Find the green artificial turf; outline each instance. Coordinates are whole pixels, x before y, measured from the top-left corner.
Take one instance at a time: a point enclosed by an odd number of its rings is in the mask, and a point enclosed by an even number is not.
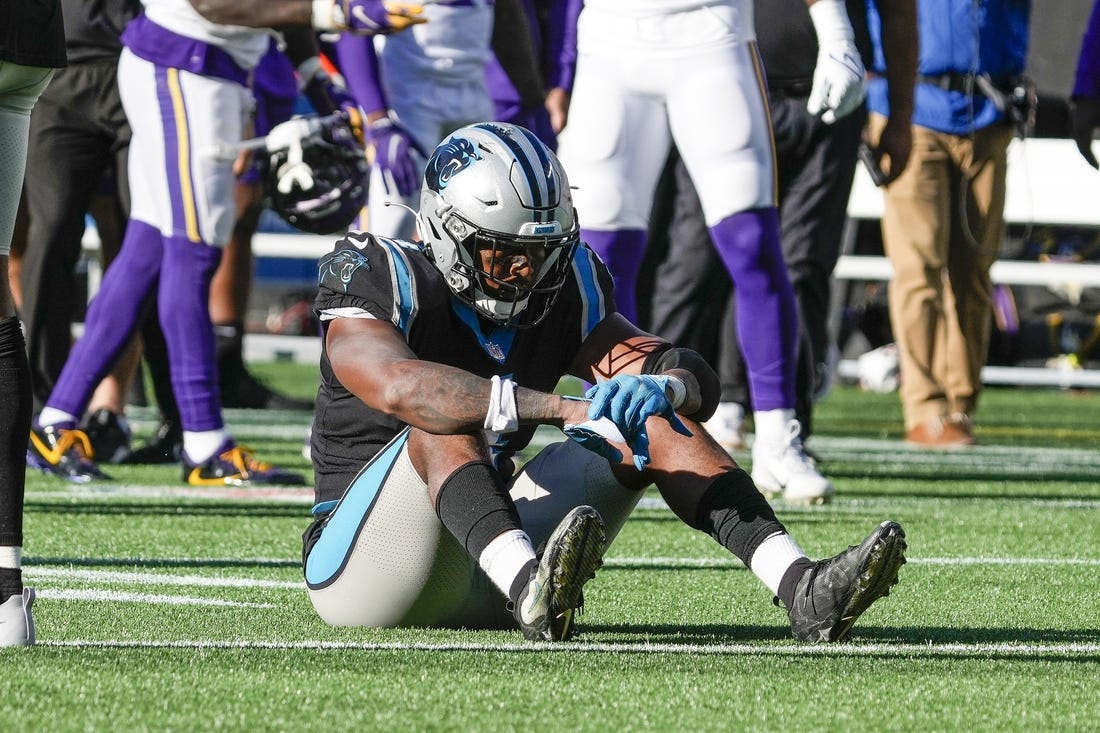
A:
[[[27,477],[25,579],[37,588],[38,647],[0,650],[0,718],[9,730],[460,731],[1097,731],[1100,719],[1100,393],[996,388],[987,392],[976,422],[981,447],[945,455],[905,447],[896,395],[872,395],[841,385],[819,406],[812,447],[838,488],[834,503],[820,508],[774,504],[780,517],[811,557],[831,555],[858,541],[883,518],[897,519],[907,530],[909,550],[899,585],[856,623],[850,644],[804,646],[790,639],[785,615],[758,581],[711,539],[682,525],[651,491],[607,554],[605,566],[588,586],[576,641],[557,646],[527,643],[517,631],[333,629],[317,619],[301,586],[300,535],[309,520],[309,489],[204,493],[183,487],[178,467],[109,467],[115,481],[81,488],[36,473]],[[310,414],[228,410],[230,429],[268,461],[310,474],[301,449]],[[316,368],[275,362],[253,367],[274,386],[298,396],[313,396]],[[153,411],[134,411],[142,436],[155,427]]]

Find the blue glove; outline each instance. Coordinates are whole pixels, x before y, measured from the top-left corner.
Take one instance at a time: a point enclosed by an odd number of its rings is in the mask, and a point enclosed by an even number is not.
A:
[[[591,387],[586,393],[586,397],[592,400],[588,413],[589,419],[608,418],[619,428],[632,450],[635,466],[641,471],[649,461],[649,440],[645,425],[649,417],[656,415],[666,418],[676,431],[688,437],[693,433],[682,423],[666,395],[666,388],[671,378],[663,375],[618,375],[610,380]]]
[[[411,152],[416,151],[424,161],[429,157],[405,128],[389,117],[383,117],[370,124],[367,133],[368,140],[374,147],[375,154],[374,163],[381,171],[385,193],[405,197],[412,195],[420,189],[420,172],[423,166],[415,161]]]

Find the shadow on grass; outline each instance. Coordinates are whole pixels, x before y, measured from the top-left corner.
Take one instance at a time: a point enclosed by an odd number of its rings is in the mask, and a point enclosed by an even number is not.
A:
[[[963,628],[929,627],[863,628],[856,626],[851,633],[851,641],[835,644],[796,644],[790,648],[762,646],[760,652],[803,655],[817,651],[827,656],[831,653],[858,653],[862,656],[1001,659],[1034,658],[1098,662],[1100,655],[1095,649],[1100,643],[1100,629],[1070,630],[1023,628]],[[602,643],[665,645],[679,648],[697,646],[709,653],[722,653],[722,646],[753,645],[792,640],[789,627],[781,626],[717,624],[689,625],[671,624],[663,625],[601,624],[585,623],[583,631],[590,640],[599,634]],[[742,654],[744,649],[730,649],[730,654]]]
[[[63,503],[55,501],[40,501],[29,499],[24,504],[25,511],[40,514],[69,515],[119,515],[180,517],[185,516],[207,516],[284,518],[289,517],[300,518],[308,524],[309,510],[304,504],[287,503],[282,504],[247,502],[214,502],[204,499],[198,500],[194,503],[174,501],[168,502],[145,502],[123,503],[115,502]]]
[[[96,567],[127,568],[232,568],[254,569],[258,567],[273,568],[301,568],[301,557],[283,559],[196,559],[174,558],[66,557],[44,556],[25,556],[23,562],[27,566]]]

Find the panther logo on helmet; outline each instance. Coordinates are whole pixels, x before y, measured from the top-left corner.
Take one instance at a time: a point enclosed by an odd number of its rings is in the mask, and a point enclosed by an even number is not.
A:
[[[481,158],[472,142],[465,138],[454,138],[441,144],[428,162],[425,172],[425,185],[432,190],[440,191],[447,186],[453,176],[470,166]]]
[[[528,129],[505,123],[479,123],[456,130],[435,149],[427,164],[417,221],[425,250],[458,300],[475,310],[480,315],[503,327],[530,328],[545,317],[570,275],[573,256],[579,241],[579,228],[565,172],[553,152]]]

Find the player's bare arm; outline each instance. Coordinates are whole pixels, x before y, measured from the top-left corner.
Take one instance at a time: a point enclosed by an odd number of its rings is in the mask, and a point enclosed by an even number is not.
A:
[[[313,0],[191,0],[192,6],[206,19],[216,23],[252,27],[278,27],[294,25],[310,26],[313,7]]]
[[[704,420],[712,414],[717,400],[717,377],[701,358],[686,349],[674,349],[667,341],[641,330],[619,313],[613,313],[599,323],[584,342],[570,370],[572,374],[593,383],[602,382],[621,374],[658,374],[676,377],[685,387],[685,393],[675,404],[678,413]],[[684,359],[676,359],[673,355],[684,355]]]
[[[329,327],[326,342],[329,358],[336,376],[344,386],[366,404],[421,430],[437,434],[459,434],[483,430],[493,385],[491,381],[455,367],[418,359],[392,324],[376,320],[347,318],[334,321]],[[584,403],[566,400],[559,396],[520,387],[515,392],[518,420],[524,424],[549,424],[558,426],[586,420]]]

